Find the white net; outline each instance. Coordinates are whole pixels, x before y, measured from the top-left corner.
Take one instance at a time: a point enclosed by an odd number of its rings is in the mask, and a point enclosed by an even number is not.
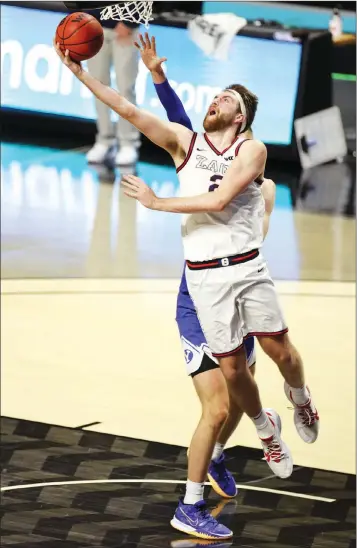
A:
[[[149,26],[149,21],[153,20],[152,11],[153,1],[126,1],[119,4],[108,6],[101,11],[101,20],[113,19],[119,21],[127,21],[135,23],[144,23],[147,29]]]

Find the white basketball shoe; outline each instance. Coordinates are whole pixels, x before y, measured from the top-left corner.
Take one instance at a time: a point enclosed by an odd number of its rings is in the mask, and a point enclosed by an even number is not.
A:
[[[122,146],[119,150],[115,158],[115,164],[118,166],[125,166],[135,164],[138,160],[139,155],[137,147],[131,146]]]
[[[285,395],[294,407],[294,421],[297,432],[304,442],[309,443],[314,443],[318,437],[320,422],[319,416],[316,408],[312,401],[310,391],[308,387],[307,388],[310,397],[307,403],[302,405],[296,404],[293,399],[291,388],[285,381],[284,386]]]
[[[106,145],[102,143],[95,143],[93,147],[89,150],[86,156],[87,162],[91,164],[100,164],[104,163],[110,153],[111,147]]]
[[[270,437],[264,439],[260,438],[264,453],[264,458],[274,474],[280,478],[285,479],[291,475],[293,470],[293,462],[292,455],[288,447],[282,439],[281,436],[281,421],[280,417],[276,411],[272,409],[265,409],[269,419],[274,427],[274,434]]]

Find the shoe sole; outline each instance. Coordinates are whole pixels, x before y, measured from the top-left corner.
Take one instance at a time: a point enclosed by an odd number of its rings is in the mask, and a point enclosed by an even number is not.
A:
[[[195,537],[207,540],[221,540],[228,539],[232,538],[233,534],[233,532],[232,531],[230,535],[224,536],[215,536],[197,532],[194,528],[187,525],[185,525],[178,520],[174,517],[170,522],[171,526],[177,530]]]
[[[232,499],[236,497],[238,493],[238,491],[236,488],[236,493],[233,495],[229,495],[222,490],[219,485],[208,472],[207,476],[212,488],[216,493],[217,494],[223,498],[230,499]]]
[[[315,423],[318,425],[317,427],[317,431],[315,439],[306,439],[301,433],[296,424],[295,417],[295,412],[296,412],[298,408],[293,400],[291,399],[290,394],[290,388],[289,386],[285,381],[284,386],[284,391],[287,398],[289,402],[293,405],[294,409],[294,422],[296,430],[299,436],[304,442],[308,444],[312,444],[315,443],[318,437],[319,432],[319,422]]]

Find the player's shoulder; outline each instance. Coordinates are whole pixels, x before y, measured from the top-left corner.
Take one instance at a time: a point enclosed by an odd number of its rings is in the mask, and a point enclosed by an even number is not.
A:
[[[266,186],[267,187],[275,188],[275,183],[272,179],[266,178],[264,176],[262,184]]]
[[[266,178],[264,177],[262,182],[261,185],[261,189],[264,196],[271,196],[275,195],[276,190],[276,186],[274,181],[271,179]]]
[[[276,195],[276,187],[275,183],[272,179],[268,179],[264,177],[261,186],[261,190],[263,197],[265,201],[265,207],[266,213],[270,214],[272,211],[274,206]]]
[[[248,139],[250,148],[255,151],[266,154],[267,152],[266,146],[265,145],[262,141],[255,139]]]
[[[267,158],[267,150],[265,145],[262,141],[255,139],[247,139],[241,143],[245,145],[240,147],[240,156],[244,155],[246,157],[251,157],[253,156],[257,158]]]

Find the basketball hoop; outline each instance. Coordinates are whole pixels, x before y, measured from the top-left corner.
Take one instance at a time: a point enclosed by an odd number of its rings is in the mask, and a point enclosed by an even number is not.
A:
[[[149,21],[153,20],[152,11],[153,1],[128,1],[108,6],[101,11],[101,20],[105,20],[112,19],[118,21],[126,21],[136,23],[144,23],[145,27],[149,28]]]

